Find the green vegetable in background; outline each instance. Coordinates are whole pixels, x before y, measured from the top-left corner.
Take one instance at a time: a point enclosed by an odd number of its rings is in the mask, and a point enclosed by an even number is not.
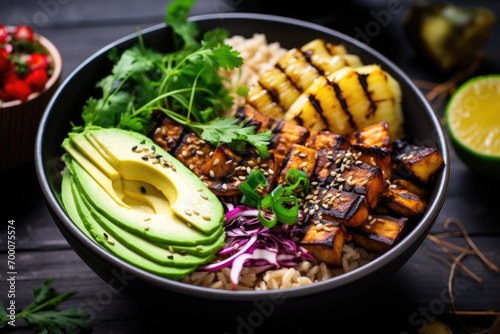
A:
[[[228,31],[218,28],[206,32],[201,40],[197,39],[199,31],[195,23],[186,21],[195,0],[176,0],[168,5],[165,21],[174,33],[175,52],[163,53],[146,47],[138,33],[139,43],[119,54],[114,50],[109,57],[114,63],[112,73],[100,80],[96,85],[102,92],[102,98],[89,98],[82,112],[85,127],[93,125],[131,130],[146,134],[154,123],[153,114],[159,111],[164,113],[179,123],[188,127],[203,139],[214,144],[226,141],[235,151],[242,151],[247,144],[256,147],[262,157],[268,157],[267,146],[271,137],[270,131],[255,133],[255,127],[238,123],[234,117],[224,118],[222,114],[232,106],[233,98],[231,93],[224,85],[224,78],[219,75],[221,69],[234,69],[240,67],[243,61],[238,51],[223,42],[228,36]],[[79,131],[76,126],[72,131]]]
[[[475,57],[490,37],[491,30],[496,20],[496,16],[491,10],[481,7],[460,7],[450,3],[425,3],[416,3],[411,6],[406,14],[403,23],[405,31],[410,41],[421,54],[441,71],[446,73],[451,71]]]
[[[59,304],[74,294],[72,291],[67,291],[60,294],[52,287],[52,280],[47,280],[41,288],[34,289],[34,298],[30,305],[16,312],[15,319],[15,327],[8,323],[12,320],[5,312],[7,306],[0,303],[0,329],[5,330],[11,329],[13,330],[23,326],[17,321],[25,320],[32,329],[37,333],[45,333],[60,334],[82,330],[89,331],[92,327],[89,321],[90,314],[78,309],[58,309]]]

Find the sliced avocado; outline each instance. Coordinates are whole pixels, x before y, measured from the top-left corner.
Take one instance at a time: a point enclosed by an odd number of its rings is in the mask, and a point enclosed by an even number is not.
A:
[[[84,138],[78,138],[85,135],[81,133],[70,133],[68,140],[75,146],[78,151],[86,156],[92,162],[94,166],[99,166],[99,169],[103,172],[112,180],[118,179],[120,176],[119,174],[106,160],[96,149],[93,144]]]
[[[222,204],[194,173],[145,136],[131,131],[97,128],[92,127],[79,134],[70,134],[61,145],[68,152],[64,156],[66,167],[63,177],[61,200],[67,212],[79,229],[98,244],[119,257],[144,269],[172,278],[179,278],[195,270],[197,266],[213,259],[217,251],[224,245],[225,237],[223,226],[224,212]]]
[[[68,214],[79,228],[90,238],[102,247],[119,258],[136,266],[141,269],[169,278],[177,280],[187,275],[195,270],[196,266],[175,267],[157,263],[128,248],[118,240],[114,238],[114,235],[92,220],[92,215],[89,210],[85,205],[77,204],[77,197],[72,195],[78,192],[74,184],[70,173],[65,173],[62,181],[64,185],[61,190],[64,200],[64,206]],[[180,264],[184,263],[181,261],[176,261]]]
[[[170,203],[171,209],[176,215],[183,218],[196,228],[205,233],[211,233],[219,228],[224,217],[223,207],[219,200],[193,172],[147,137],[135,132],[116,129],[103,129],[99,130],[86,131],[85,135],[92,138],[107,154],[108,161],[120,174],[123,179],[138,180],[154,185],[163,193]]]
[[[86,155],[79,151],[78,149],[68,137],[63,142],[62,146],[69,155],[74,159],[79,162],[82,167],[91,175],[92,175],[96,182],[98,182],[101,187],[107,191],[108,195],[112,197],[117,203],[121,204],[126,207],[130,208],[127,204],[122,201],[125,195],[121,189],[121,179],[110,179],[99,167],[95,165],[88,159]],[[66,160],[67,162],[71,160]],[[119,180],[120,182],[115,181]]]
[[[174,267],[193,267],[209,261],[213,258],[213,254],[203,255],[183,254],[173,251],[172,253],[168,248],[164,248],[149,242],[148,241],[122,229],[115,225],[111,221],[95,210],[88,210],[92,207],[85,198],[81,196],[76,186],[73,188],[73,195],[77,204],[80,208],[86,207],[88,214],[84,215],[87,219],[92,220],[92,226],[99,224],[106,233],[105,239],[112,239],[118,241],[132,251],[158,264]],[[197,248],[192,247],[193,251]]]
[[[196,228],[187,221],[177,215],[174,211],[169,209],[170,205],[168,201],[164,201],[167,206],[163,211],[165,213],[149,213],[126,206],[116,202],[94,179],[80,164],[73,161],[68,167],[73,175],[74,181],[79,188],[81,193],[86,197],[93,207],[96,210],[122,228],[149,240],[164,243],[194,246],[201,245],[210,244],[217,240],[221,233],[223,233],[222,224],[212,233],[206,234]],[[148,167],[145,171],[147,174]],[[186,191],[190,191],[189,187]]]

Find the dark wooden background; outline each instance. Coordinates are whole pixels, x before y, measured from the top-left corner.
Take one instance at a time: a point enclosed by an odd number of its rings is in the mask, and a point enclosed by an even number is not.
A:
[[[429,321],[439,319],[445,322],[454,333],[487,332],[500,310],[500,274],[491,270],[475,256],[468,255],[463,262],[483,280],[480,284],[461,271],[455,274],[455,305],[458,310],[479,314],[458,318],[450,313],[452,307],[447,294],[450,266],[433,255],[445,255],[432,241],[426,240],[413,257],[394,275],[344,312],[319,309],[317,317],[295,317],[284,320],[270,317],[256,327],[241,329],[236,318],[228,318],[214,310],[207,310],[213,321],[199,321],[196,315],[166,314],[161,306],[164,301],[136,301],[115,291],[102,280],[78,257],[65,240],[52,220],[41,194],[33,165],[29,164],[1,172],[2,196],[0,203],[3,227],[0,231],[0,274],[1,279],[0,300],[6,300],[6,223],[9,218],[17,222],[16,261],[18,273],[16,283],[16,304],[20,307],[28,305],[32,298],[32,290],[50,278],[54,278],[54,285],[58,291],[72,290],[77,293],[61,307],[80,308],[90,312],[95,333],[153,333],[157,332],[254,333],[276,332],[278,321],[283,333],[311,333],[325,327],[329,332],[350,333],[420,333]],[[114,40],[163,21],[167,1],[153,0],[134,1],[20,0],[10,1],[0,0],[0,23],[13,24],[28,23],[58,46],[64,60],[63,79],[90,55]],[[410,0],[344,1],[340,4],[333,2],[327,7],[319,0],[312,0],[293,5],[287,1],[215,0],[206,1],[199,0],[191,14],[232,11],[260,12],[294,17],[322,24],[357,38],[378,50],[396,63],[414,79],[422,79],[439,82],[446,79],[415,53],[404,34],[401,25],[402,13],[392,15],[377,23],[380,30],[367,38],[360,35],[392,3],[399,4],[405,10],[414,2]],[[435,234],[449,231],[442,226],[446,219],[453,217],[461,221],[480,250],[496,265],[500,267],[500,253],[499,182],[487,180],[471,172],[452,152],[452,177],[446,202],[431,232]],[[500,69],[500,28],[497,22],[493,34],[485,49],[489,57],[475,74],[498,73]],[[474,1],[453,1],[462,5],[490,7],[500,16],[500,2],[491,0]],[[463,237],[446,239],[456,244],[465,245]],[[30,333],[30,330],[18,328],[17,333]],[[442,108],[435,111],[442,116]],[[307,309],[315,305],[302,305]]]

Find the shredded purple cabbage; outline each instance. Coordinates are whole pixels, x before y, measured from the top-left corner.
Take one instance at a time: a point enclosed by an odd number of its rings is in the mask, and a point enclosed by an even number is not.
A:
[[[231,267],[230,275],[233,286],[238,284],[240,274],[243,267],[252,267],[258,272],[272,268],[289,267],[297,267],[302,260],[315,260],[307,251],[299,246],[292,238],[299,232],[293,225],[277,224],[271,228],[263,227],[258,218],[258,210],[254,208],[243,205],[234,206],[230,205],[225,216],[225,231],[227,236],[225,245],[217,254],[222,260],[197,267],[199,270],[210,271],[216,271],[226,267]],[[301,218],[299,213],[299,222]]]

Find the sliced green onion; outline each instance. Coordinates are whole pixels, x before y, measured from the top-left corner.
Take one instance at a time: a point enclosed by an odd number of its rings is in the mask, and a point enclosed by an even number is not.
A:
[[[238,187],[242,191],[243,195],[241,202],[246,205],[257,208],[261,200],[261,195],[256,192],[256,189],[260,186],[266,187],[268,184],[267,180],[261,171],[257,170],[252,170],[252,174],[249,174],[247,178],[243,184]]]
[[[298,200],[293,191],[297,187],[302,184],[307,194],[309,187],[309,182],[305,173],[293,167],[285,177],[286,181],[289,185],[285,187],[279,185],[270,193],[263,198],[255,190],[260,186],[266,187],[268,184],[267,180],[261,171],[257,170],[253,170],[244,183],[238,188],[243,192],[242,203],[244,204],[259,209],[258,218],[263,225],[269,228],[274,226],[278,221],[282,223],[291,225],[297,223],[299,210]],[[271,219],[266,218],[264,214],[267,209],[271,215]]]

